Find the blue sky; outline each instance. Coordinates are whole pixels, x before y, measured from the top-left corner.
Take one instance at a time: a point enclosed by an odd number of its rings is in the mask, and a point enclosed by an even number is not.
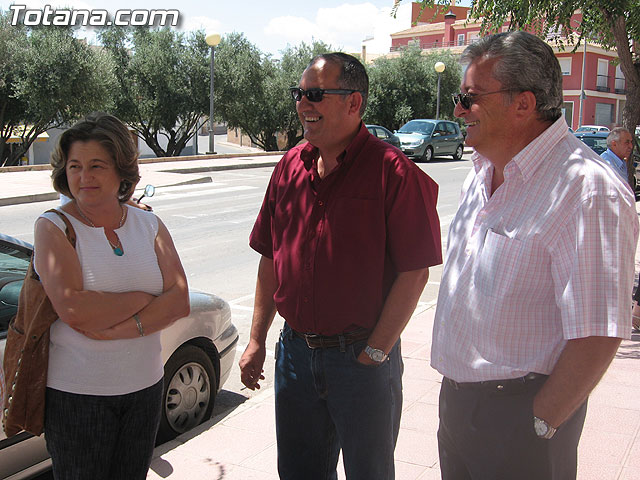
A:
[[[12,2],[0,0],[0,7],[6,11],[11,3],[24,5],[33,9],[43,9],[47,3],[53,8],[67,8],[84,9],[105,8],[111,12],[120,9],[179,9],[182,30],[204,29],[207,33],[215,31],[223,35],[233,32],[241,32],[262,51],[275,56],[288,45],[297,45],[302,41],[320,40],[349,52],[360,52],[363,40],[372,37],[366,42],[368,53],[388,53],[391,42],[389,34],[410,27],[410,1],[404,0],[395,19],[390,16],[393,0],[346,1],[335,0],[311,1],[305,0],[247,1],[167,0],[141,1],[112,0],[108,2],[93,0],[16,0]]]

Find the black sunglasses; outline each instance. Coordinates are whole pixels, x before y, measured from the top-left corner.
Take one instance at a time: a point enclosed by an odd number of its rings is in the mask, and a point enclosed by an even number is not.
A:
[[[324,89],[314,88],[307,90],[302,89],[298,87],[291,87],[289,89],[293,99],[297,102],[302,100],[303,96],[307,98],[311,102],[322,102],[324,94],[338,94],[345,95],[360,91],[359,90],[337,89]]]
[[[453,102],[456,107],[459,102],[464,109],[470,109],[474,102],[477,97],[499,93],[502,93],[514,91],[513,89],[503,89],[496,91],[477,94],[471,93],[463,93],[453,94],[452,97]]]

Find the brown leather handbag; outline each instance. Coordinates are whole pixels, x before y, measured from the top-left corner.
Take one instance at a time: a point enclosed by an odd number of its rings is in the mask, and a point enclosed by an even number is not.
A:
[[[50,326],[57,320],[58,316],[45,292],[38,276],[34,269],[32,256],[20,294],[17,313],[9,325],[4,355],[3,366],[7,388],[3,420],[3,428],[8,438],[23,430],[36,435],[42,434],[44,426],[44,412],[48,365]],[[57,213],[66,223],[66,236],[75,249],[76,238],[74,229],[67,218],[60,212],[52,209],[47,211]]]

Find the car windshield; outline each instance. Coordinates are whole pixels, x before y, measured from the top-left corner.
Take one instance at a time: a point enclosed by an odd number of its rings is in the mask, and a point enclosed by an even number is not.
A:
[[[588,132],[605,131],[604,129],[600,127],[590,126],[582,126],[577,129],[576,132]]]
[[[587,145],[599,155],[607,149],[607,145],[606,138],[600,137],[587,137],[589,136],[580,138],[583,142]]]
[[[423,122],[414,120],[407,123],[401,127],[398,131],[400,133],[410,133],[431,134],[434,128],[434,124],[429,122]]]
[[[19,294],[29,263],[29,255],[8,242],[0,241],[0,338],[5,338],[9,322],[16,312]]]

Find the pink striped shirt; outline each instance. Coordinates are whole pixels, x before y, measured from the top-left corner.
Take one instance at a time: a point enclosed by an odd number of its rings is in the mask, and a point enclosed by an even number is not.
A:
[[[448,248],[434,324],[431,365],[443,375],[460,382],[515,378],[530,372],[550,374],[568,340],[590,336],[629,337],[635,249],[638,236],[638,221],[633,194],[610,168],[588,147],[568,132],[565,120],[561,118],[515,156],[505,167],[503,184],[490,196],[493,165],[476,152],[473,157],[474,168],[464,183],[460,207],[449,229]]]

